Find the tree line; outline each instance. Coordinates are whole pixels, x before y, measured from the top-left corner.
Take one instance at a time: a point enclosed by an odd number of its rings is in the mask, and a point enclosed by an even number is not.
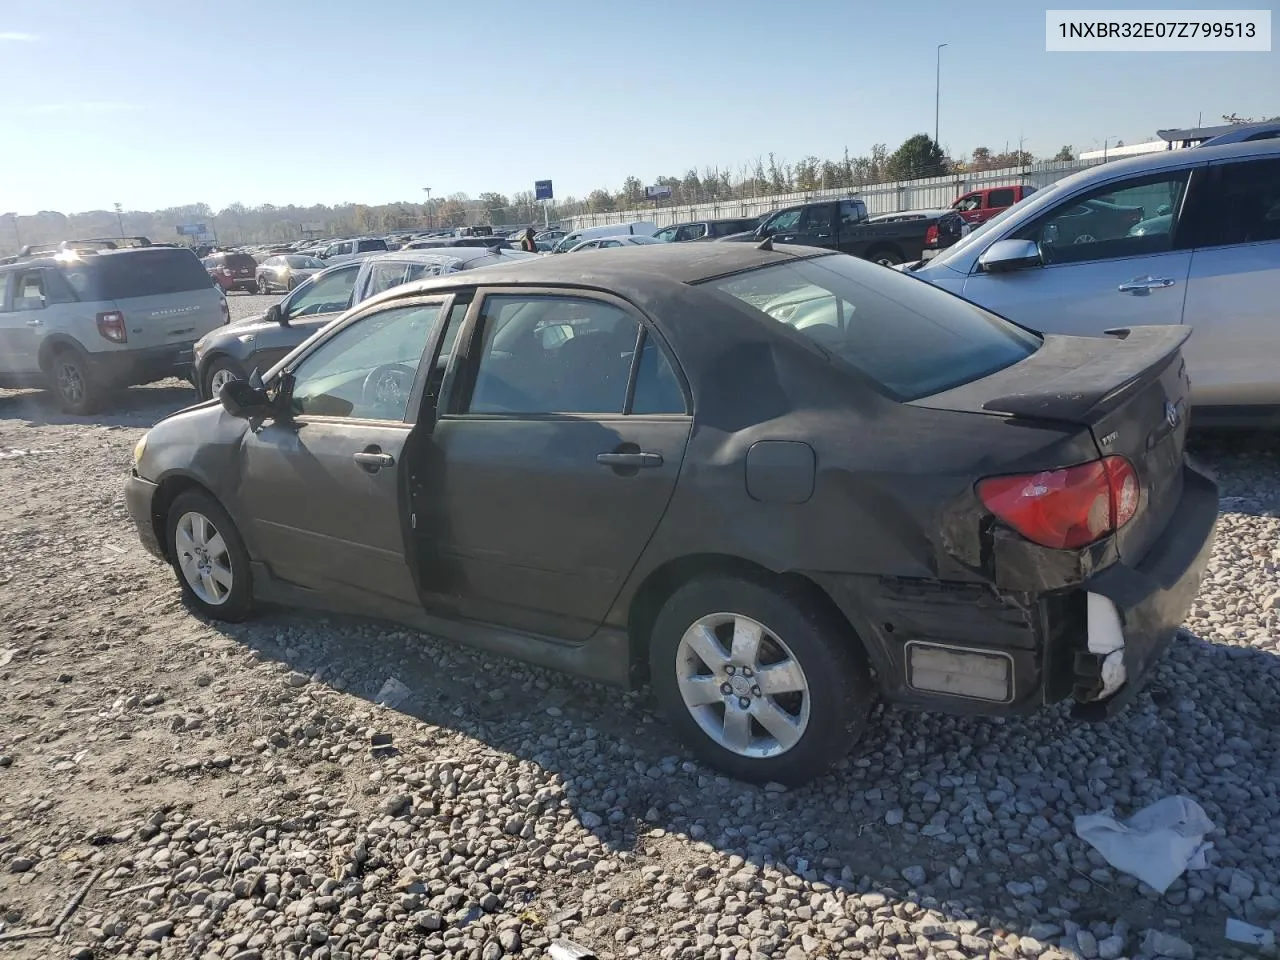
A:
[[[354,203],[304,206],[264,204],[253,208],[237,202],[217,211],[203,202],[153,211],[91,211],[70,215],[46,210],[32,216],[0,218],[0,252],[21,244],[44,243],[73,238],[144,235],[156,241],[178,241],[180,224],[207,223],[220,245],[294,241],[313,234],[324,236],[371,234],[482,224],[513,226],[543,223],[544,212],[530,189],[510,195],[486,191],[473,198],[461,191],[430,202],[399,202],[377,205]],[[647,201],[644,180],[629,175],[618,189],[596,188],[583,197],[568,196],[555,200],[550,218],[677,204],[739,201],[763,196],[828,189],[852,189],[879,182],[907,180],[1029,165],[1038,161],[1023,149],[995,151],[981,145],[965,157],[951,157],[923,132],[907,139],[891,153],[885,144],[875,144],[867,154],[824,159],[810,155],[790,163],[770,153],[732,168],[710,167],[688,169],[682,176],[656,176],[650,185],[670,188],[670,196],[658,201]],[[1049,161],[1073,161],[1073,147],[1065,144]],[[1226,122],[1254,122],[1229,114]]]

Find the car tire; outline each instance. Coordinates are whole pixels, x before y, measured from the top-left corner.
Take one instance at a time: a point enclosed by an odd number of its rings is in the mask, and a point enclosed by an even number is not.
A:
[[[218,356],[209,361],[203,376],[203,392],[207,399],[218,399],[221,388],[228,379],[245,380],[247,376],[242,367],[234,360],[225,356]]]
[[[257,281],[257,293],[260,295],[265,295],[271,292],[269,285],[264,277],[259,277]]]
[[[81,416],[94,412],[100,399],[101,390],[91,377],[87,360],[77,351],[65,348],[56,353],[52,360],[50,371],[51,386],[62,410],[69,414]]]
[[[671,725],[697,755],[715,767],[743,781],[799,784],[820,775],[849,751],[865,730],[872,701],[872,687],[866,660],[856,637],[841,618],[822,609],[799,591],[733,575],[715,575],[694,580],[676,590],[661,608],[651,633],[649,650],[652,687]],[[740,632],[745,642],[735,651],[734,634]]]
[[[903,258],[894,250],[886,249],[880,249],[868,254],[868,259],[876,263],[890,268],[898,265],[904,262]]]
[[[203,490],[189,490],[174,498],[165,519],[167,552],[185,599],[201,613],[212,619],[234,622],[245,619],[252,611],[252,575],[247,551],[233,521],[217,501]]]

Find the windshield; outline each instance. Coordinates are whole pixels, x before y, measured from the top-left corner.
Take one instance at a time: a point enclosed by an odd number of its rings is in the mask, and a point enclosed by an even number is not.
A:
[[[841,254],[770,266],[705,283],[754,310],[805,335],[830,355],[860,370],[902,401],[937,393],[988,375],[1022,360],[1038,349],[1040,338],[980,307],[919,280]]]
[[[993,217],[974,229],[936,257],[926,263],[921,269],[925,269],[944,265],[961,256],[987,233],[1013,214],[1015,210],[1023,209],[1023,203],[1028,202],[1035,198],[1036,202],[1045,197],[1050,197],[1059,186],[1055,183],[1028,194],[1018,203],[1006,208]]]

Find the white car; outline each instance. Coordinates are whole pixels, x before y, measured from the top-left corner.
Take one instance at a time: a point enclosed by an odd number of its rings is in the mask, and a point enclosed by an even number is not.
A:
[[[1262,423],[1280,412],[1280,329],[1275,306],[1280,302],[1280,140],[1266,140],[1138,156],[1079,172],[1037,192],[987,222],[930,261],[905,268],[911,275],[947,289],[1032,329],[1050,333],[1098,335],[1138,325],[1182,324],[1194,330],[1184,352],[1197,418],[1208,423]]]
[[[577,252],[582,250],[625,247],[661,243],[661,241],[649,236],[633,235],[621,235],[617,236],[604,237],[587,240],[569,248],[567,252]]]

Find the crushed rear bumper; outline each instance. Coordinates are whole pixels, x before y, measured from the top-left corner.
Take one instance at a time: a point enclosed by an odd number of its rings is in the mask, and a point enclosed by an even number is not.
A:
[[[1178,507],[1161,537],[1154,543],[1141,563],[1133,567],[1120,563],[1111,565],[1085,582],[1087,591],[1108,599],[1118,611],[1123,629],[1123,661],[1126,680],[1119,690],[1106,698],[1074,705],[1073,715],[1081,719],[1098,720],[1115,715],[1144,687],[1154,667],[1178,631],[1194,601],[1212,551],[1219,501],[1216,483],[1190,466],[1184,466],[1184,492]],[[1076,655],[1076,674],[1086,677],[1094,670],[1096,654]]]
[[[1115,559],[1090,575],[1062,588],[1037,593],[1000,590],[989,583],[936,581],[810,573],[847,617],[865,646],[884,698],[903,706],[949,713],[997,715],[1025,714],[1074,696],[1073,716],[1086,721],[1111,717],[1136,696],[1182,624],[1196,596],[1212,550],[1218,507],[1217,484],[1185,464],[1183,494],[1163,533],[1140,562],[1130,565]],[[1115,613],[1122,642],[1104,677],[1105,655],[1090,650],[1089,621],[1090,593]]]

